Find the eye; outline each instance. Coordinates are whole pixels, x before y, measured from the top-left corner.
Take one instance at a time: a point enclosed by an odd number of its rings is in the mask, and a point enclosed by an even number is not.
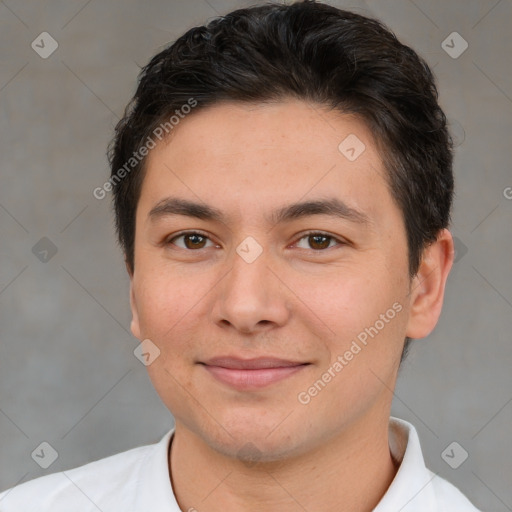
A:
[[[209,241],[214,246],[213,242],[203,233],[195,231],[189,231],[177,234],[165,241],[165,245],[176,245],[176,246],[186,250],[194,250],[203,249],[209,247],[205,244]],[[346,243],[333,236],[326,233],[314,231],[303,234],[296,244],[305,239],[309,247],[301,247],[307,249],[312,249],[317,252],[327,249],[332,247],[332,242],[336,242],[337,245],[344,245]],[[184,244],[181,244],[175,242],[181,238]]]
[[[188,232],[183,232],[170,238],[171,239],[166,240],[165,245],[175,245],[183,249],[190,250],[201,249],[205,248],[205,244],[209,239],[207,236],[199,232],[190,231]],[[173,242],[179,239],[183,239],[184,245],[180,245]]]
[[[308,249],[311,248],[316,251],[321,251],[330,247],[331,242],[337,242],[337,245],[345,245],[345,243],[333,236],[326,233],[313,231],[304,234],[299,240],[300,241],[306,239],[309,246],[304,248]]]

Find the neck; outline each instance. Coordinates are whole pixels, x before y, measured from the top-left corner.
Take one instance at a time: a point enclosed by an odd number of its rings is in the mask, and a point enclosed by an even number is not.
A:
[[[270,512],[295,512],[299,510],[321,510],[327,512],[370,512],[375,508],[390,485],[398,469],[390,454],[388,438],[389,411],[383,411],[375,417],[375,413],[361,418],[313,450],[285,460],[249,465],[236,459],[226,457],[212,449],[198,436],[177,421],[170,457],[171,478],[175,496],[182,510],[218,512],[250,512],[264,510]]]

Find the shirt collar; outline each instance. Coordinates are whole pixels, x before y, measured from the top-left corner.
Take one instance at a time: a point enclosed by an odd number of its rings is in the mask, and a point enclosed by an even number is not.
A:
[[[437,476],[426,468],[417,431],[411,423],[395,417],[390,417],[388,433],[390,452],[394,459],[401,464],[389,488],[373,512],[431,512],[438,509],[432,484],[432,480]]]
[[[168,458],[170,443],[176,429],[173,428],[163,436],[161,440],[154,446],[154,450],[145,458],[140,466],[140,475],[139,482],[142,482],[141,488],[137,494],[135,510],[151,510],[151,512],[181,512],[176,500],[171,483]]]

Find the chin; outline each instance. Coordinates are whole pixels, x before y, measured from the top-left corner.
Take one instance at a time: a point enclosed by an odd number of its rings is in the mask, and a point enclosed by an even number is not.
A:
[[[285,424],[279,425],[283,420],[282,416],[277,419],[271,418],[263,418],[253,413],[250,418],[236,419],[219,424],[213,425],[203,435],[204,440],[214,449],[225,456],[238,459],[250,465],[259,462],[275,462],[292,455],[297,455],[299,450],[304,449],[300,432],[293,432],[285,428]],[[290,422],[288,427],[292,426]]]
[[[296,445],[297,441],[292,441],[288,438],[289,446],[281,440],[277,440],[269,441],[265,434],[260,433],[253,436],[248,435],[244,438],[235,440],[231,439],[218,443],[214,443],[213,448],[224,456],[239,460],[249,467],[257,464],[277,462],[287,458],[296,452]]]

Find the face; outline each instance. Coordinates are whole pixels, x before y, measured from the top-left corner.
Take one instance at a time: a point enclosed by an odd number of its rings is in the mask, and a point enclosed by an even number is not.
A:
[[[315,448],[375,410],[385,410],[390,402],[405,336],[411,328],[407,246],[404,222],[386,184],[384,168],[368,128],[358,118],[292,100],[269,104],[219,104],[189,115],[174,130],[172,138],[151,150],[136,215],[135,269],[131,279],[132,333],[140,340],[150,339],[161,353],[148,367],[150,377],[161,398],[176,419],[176,428],[185,428],[218,452],[234,457],[248,441],[255,445],[262,458],[273,460]],[[300,207],[291,205],[310,202],[319,204]]]

